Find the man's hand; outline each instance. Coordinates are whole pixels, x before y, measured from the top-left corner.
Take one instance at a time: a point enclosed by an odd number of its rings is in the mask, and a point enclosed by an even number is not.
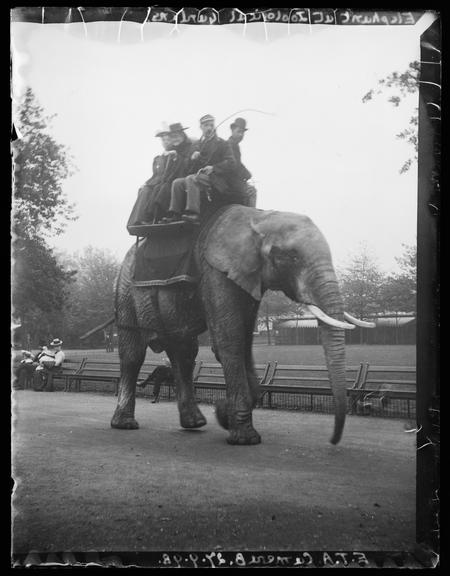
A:
[[[200,152],[198,151],[194,151],[192,155],[191,156],[191,160],[197,160],[200,156]]]
[[[211,174],[213,170],[213,166],[206,166],[199,171],[200,172],[206,175],[210,175]]]

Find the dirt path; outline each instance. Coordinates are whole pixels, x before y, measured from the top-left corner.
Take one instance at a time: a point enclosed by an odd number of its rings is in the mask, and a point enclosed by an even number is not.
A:
[[[332,417],[327,415],[261,410],[255,411],[254,422],[264,441],[257,447],[232,447],[225,442],[226,434],[215,422],[212,406],[202,406],[209,424],[200,431],[184,431],[179,428],[177,409],[174,403],[151,404],[148,400],[138,398],[136,412],[141,428],[136,431],[112,430],[108,424],[117,400],[113,397],[79,393],[40,393],[19,390],[15,393],[14,474],[18,484],[14,499],[13,545],[15,553],[25,553],[32,549],[43,551],[67,551],[212,550],[219,546],[223,549],[372,550],[409,550],[415,541],[415,436],[405,433],[402,420],[349,417],[342,442],[337,448],[327,443],[332,429]]]

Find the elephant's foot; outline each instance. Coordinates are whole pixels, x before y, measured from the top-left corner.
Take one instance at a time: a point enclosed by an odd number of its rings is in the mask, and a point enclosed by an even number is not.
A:
[[[261,443],[261,437],[251,424],[247,425],[241,426],[236,429],[230,430],[230,435],[227,439],[227,442],[232,445],[255,445]]]
[[[216,407],[215,411],[216,417],[220,426],[227,430],[229,429],[228,406],[226,400],[218,400],[216,403]]]
[[[111,427],[119,429],[127,429],[129,430],[134,429],[138,429],[139,425],[135,418],[129,415],[124,414],[122,411],[117,408],[111,420]]]
[[[207,421],[205,417],[200,410],[197,405],[189,405],[179,408],[180,412],[180,423],[183,428],[190,429],[195,428],[199,428],[206,425]]]

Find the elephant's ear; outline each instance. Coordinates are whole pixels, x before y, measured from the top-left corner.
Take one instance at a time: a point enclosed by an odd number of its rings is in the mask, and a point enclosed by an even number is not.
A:
[[[264,212],[240,206],[232,206],[216,223],[205,240],[205,259],[210,265],[224,273],[239,286],[251,295],[255,300],[261,300],[261,275],[262,263],[261,248],[262,240],[257,231],[258,220],[264,217]]]

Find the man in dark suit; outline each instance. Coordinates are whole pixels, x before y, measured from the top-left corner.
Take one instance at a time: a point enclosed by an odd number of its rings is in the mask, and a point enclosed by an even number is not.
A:
[[[171,367],[169,360],[165,358],[164,365],[157,366],[147,378],[143,381],[138,383],[137,386],[144,388],[149,384],[153,386],[153,396],[152,403],[156,403],[159,401],[160,389],[163,384],[174,386],[175,384],[175,379]]]
[[[230,181],[236,162],[229,143],[217,136],[215,128],[215,120],[210,114],[200,118],[200,125],[202,136],[199,141],[195,144],[188,176],[174,180],[171,192],[171,201],[168,216],[164,221],[169,222],[184,220],[198,223],[200,218],[200,210],[201,192],[205,191],[210,199],[212,194],[231,199],[233,203],[233,190],[230,186]]]
[[[252,176],[252,175],[242,162],[241,158],[240,143],[243,139],[247,130],[245,118],[236,118],[230,126],[231,131],[231,135],[228,141],[229,142],[236,160],[236,167],[234,173],[234,177],[232,182],[233,188],[241,194],[241,203],[252,208],[256,206],[256,189],[247,182]]]

